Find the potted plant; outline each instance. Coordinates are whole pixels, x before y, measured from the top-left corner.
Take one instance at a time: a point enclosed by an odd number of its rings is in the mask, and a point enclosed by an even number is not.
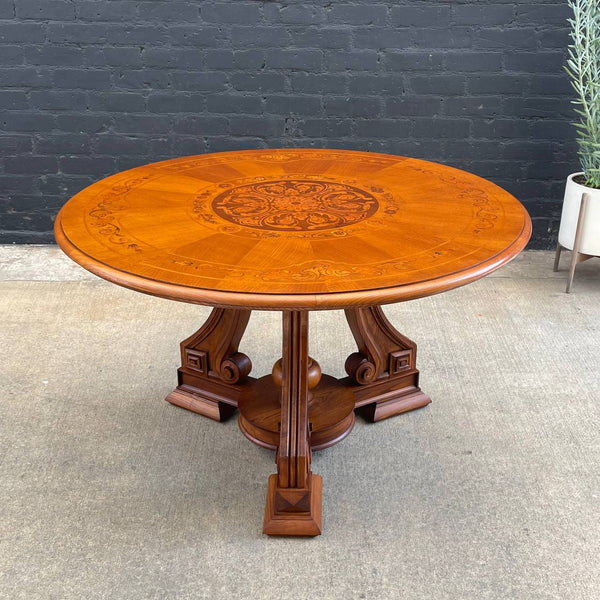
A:
[[[569,175],[567,179],[554,269],[558,269],[561,247],[573,251],[567,289],[569,293],[576,264],[582,260],[600,255],[600,3],[596,0],[567,0],[573,12],[573,18],[569,19],[571,43],[569,47],[566,69],[576,95],[574,101],[579,121],[574,124],[577,130],[578,154],[583,171]]]

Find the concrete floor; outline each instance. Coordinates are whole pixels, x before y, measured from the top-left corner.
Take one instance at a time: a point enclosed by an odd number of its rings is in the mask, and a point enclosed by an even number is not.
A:
[[[434,400],[429,407],[376,424],[360,422],[345,441],[314,456],[313,471],[323,476],[323,535],[313,539],[267,538],[261,532],[267,476],[274,471],[273,454],[251,444],[239,433],[235,419],[221,425],[167,404],[162,400],[175,384],[179,342],[201,324],[209,309],[144,296],[99,280],[67,261],[55,247],[0,246],[0,351],[0,599],[156,598],[257,599],[524,599],[597,600],[600,596],[600,259],[579,265],[572,294],[565,295],[567,256],[561,273],[552,273],[552,252],[529,252],[486,279],[449,293],[386,308],[391,321],[418,344],[422,386]],[[326,373],[341,376],[346,354],[355,348],[339,311],[311,315],[311,352]],[[267,373],[279,353],[280,327],[278,313],[254,313],[241,349],[252,357],[256,374]]]

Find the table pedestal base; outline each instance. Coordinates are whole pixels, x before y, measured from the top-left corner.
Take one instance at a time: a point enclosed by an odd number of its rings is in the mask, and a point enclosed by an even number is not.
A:
[[[344,439],[353,428],[355,411],[370,421],[377,421],[425,406],[432,400],[417,387],[419,374],[416,368],[416,344],[395,330],[378,306],[345,310],[345,314],[358,348],[346,361],[347,378],[338,379],[322,374],[317,362],[308,356],[308,311],[283,311],[283,357],[273,367],[273,375],[255,379],[248,376],[251,368],[250,358],[237,351],[251,311],[238,309],[215,309],[200,330],[181,344],[182,365],[178,371],[178,387],[166,397],[169,402],[218,421],[226,420],[239,407],[239,426],[244,435],[256,444],[276,451],[277,474],[269,477],[263,533],[271,535],[315,536],[321,533],[321,477],[310,472],[311,452],[328,447]]]
[[[355,404],[352,390],[342,382],[330,376],[323,375],[317,387],[312,390],[312,396],[308,404],[308,414],[311,450],[322,450],[344,439],[351,431],[355,423],[354,408]],[[273,382],[271,376],[267,376],[246,385],[238,403],[240,428],[246,437],[258,445],[273,450],[278,450],[280,432],[281,391]]]

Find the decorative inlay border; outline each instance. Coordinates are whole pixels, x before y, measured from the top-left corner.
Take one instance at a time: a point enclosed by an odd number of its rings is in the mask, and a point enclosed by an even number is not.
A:
[[[388,276],[415,269],[415,259],[407,259],[401,260],[395,259],[375,264],[359,265],[342,264],[324,260],[312,262],[305,262],[286,268],[259,272],[252,276],[263,282],[284,283],[292,280],[298,282],[313,282],[325,278],[329,279],[334,278],[341,279],[345,278],[358,279],[371,278],[379,276]],[[420,271],[434,265],[444,258],[445,252],[433,248],[424,255],[420,253],[418,261]]]
[[[115,185],[108,191],[103,192],[99,194],[100,201],[89,213],[89,225],[110,242],[117,245],[124,246],[128,249],[137,252],[141,252],[139,245],[129,236],[122,232],[121,228],[116,222],[117,218],[115,214],[128,208],[128,204],[125,197],[127,192],[141,183],[152,177],[148,175],[125,180]]]
[[[241,269],[220,264],[214,262],[210,262],[190,259],[182,257],[180,258],[171,258],[170,263],[174,265],[183,266],[195,271],[201,272],[203,276],[215,279],[221,279],[228,277],[242,278],[247,276],[248,272],[246,269]]]
[[[503,208],[501,204],[491,199],[486,191],[479,188],[474,187],[473,182],[466,182],[460,177],[455,176],[451,171],[447,173],[441,173],[420,165],[411,165],[410,168],[425,177],[430,176],[450,186],[459,191],[458,198],[470,200],[475,211],[472,233],[479,234],[481,231],[495,228],[495,222],[503,212]],[[487,180],[481,180],[488,184]]]
[[[354,154],[350,151],[324,150],[320,152],[313,149],[308,151],[304,150],[279,150],[266,153],[262,151],[237,151],[233,153],[223,153],[224,157],[212,155],[200,155],[178,160],[173,163],[154,166],[167,171],[179,172],[198,167],[212,166],[225,164],[231,166],[232,154],[240,161],[246,161],[259,163],[263,162],[280,163],[285,163],[304,160],[311,161],[317,160],[321,162],[329,160],[333,162],[352,160]],[[391,165],[411,160],[409,157],[388,155],[390,156],[381,155],[365,156],[365,153],[356,152],[357,164],[367,164],[373,167],[385,168]]]

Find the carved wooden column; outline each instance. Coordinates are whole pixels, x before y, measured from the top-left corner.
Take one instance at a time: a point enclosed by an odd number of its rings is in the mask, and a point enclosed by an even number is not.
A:
[[[358,352],[351,354],[348,358],[345,365],[347,373],[357,386],[354,388],[355,402],[358,412],[371,421],[377,421],[428,405],[432,400],[418,388],[419,373],[416,367],[416,344],[398,332],[386,318],[380,306],[374,306],[365,308],[347,309],[345,315],[358,347]]]
[[[283,353],[280,368],[276,362],[273,375],[276,384],[281,386],[280,436],[276,459],[278,473],[269,477],[263,532],[270,535],[314,536],[321,534],[321,509],[322,481],[320,476],[311,473],[310,427],[308,417],[309,387],[316,386],[320,377],[320,369],[315,369],[315,363],[308,358],[308,313],[304,311],[283,311]]]
[[[235,412],[240,391],[240,385],[246,380],[251,369],[251,361],[245,354],[238,352],[238,347],[251,314],[251,310],[214,308],[203,326],[193,335],[181,343],[181,353],[182,365],[178,370],[178,387],[166,397],[166,401],[218,421],[223,421]]]

